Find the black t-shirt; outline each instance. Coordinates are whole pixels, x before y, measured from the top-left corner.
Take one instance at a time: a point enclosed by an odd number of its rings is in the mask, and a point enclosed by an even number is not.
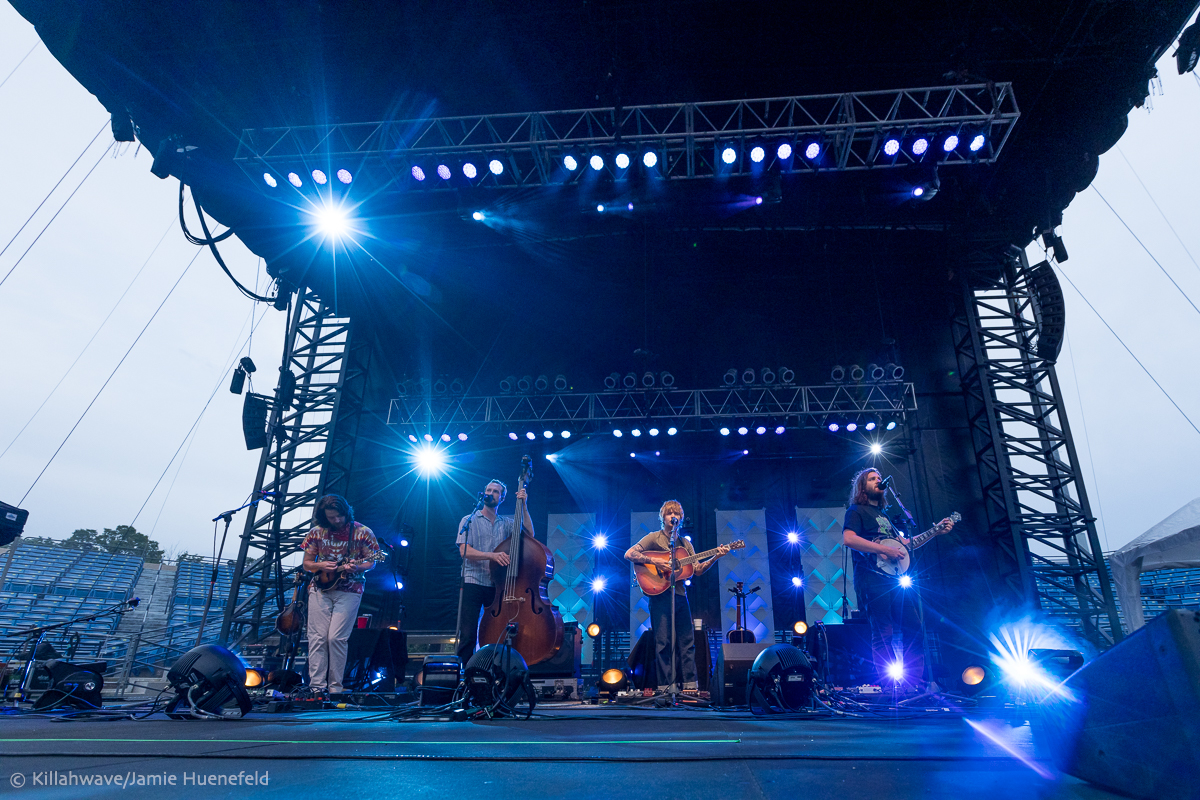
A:
[[[869,505],[852,504],[848,507],[844,520],[843,529],[852,531],[864,539],[877,540],[883,538],[893,537],[898,535],[882,508]],[[863,566],[874,569],[874,554],[851,549],[852,556],[855,567]]]

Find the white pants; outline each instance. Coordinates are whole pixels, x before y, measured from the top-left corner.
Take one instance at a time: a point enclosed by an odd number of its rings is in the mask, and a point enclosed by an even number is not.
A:
[[[348,653],[348,640],[357,618],[357,612],[363,595],[357,593],[334,590],[322,592],[310,586],[309,592],[307,629],[308,639],[308,666],[310,689],[340,694],[345,690],[342,684]]]

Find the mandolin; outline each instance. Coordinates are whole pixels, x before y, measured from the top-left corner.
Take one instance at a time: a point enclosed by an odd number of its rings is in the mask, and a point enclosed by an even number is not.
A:
[[[341,578],[344,577],[343,573],[351,561],[359,560],[376,562],[386,560],[387,556],[381,552],[377,552],[372,555],[361,559],[351,559],[344,556],[338,559],[337,564],[333,570],[319,570],[314,573],[313,585],[320,591],[324,592],[333,589]]]
[[[307,600],[306,589],[314,574],[299,568],[296,573],[296,588],[292,600],[277,617],[275,628],[283,636],[292,636],[300,632],[306,618]]]
[[[651,563],[634,563],[634,570],[637,581],[645,595],[660,595],[678,581],[690,578],[694,573],[694,564],[700,561],[720,554],[720,547],[690,555],[684,547],[676,547],[675,554],[679,569],[672,579],[670,567],[670,553],[666,551],[651,551],[642,553],[651,559]],[[745,547],[745,541],[739,540],[728,545],[730,551]]]

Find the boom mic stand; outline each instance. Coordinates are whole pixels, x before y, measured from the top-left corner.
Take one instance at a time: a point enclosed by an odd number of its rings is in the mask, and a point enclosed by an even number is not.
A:
[[[215,523],[223,519],[225,524],[222,535],[219,549],[215,548],[211,574],[206,600],[198,630],[196,642],[196,647],[201,645],[204,632],[211,607],[216,583],[218,579],[220,558],[223,551],[230,525],[234,514],[248,507],[255,506],[265,497],[275,493],[259,491],[257,498],[250,501],[235,509],[223,512],[212,519],[214,526],[214,545],[216,540],[216,532]]]
[[[484,504],[483,499],[483,493],[480,493],[476,503],[472,510],[465,518],[458,535],[462,537],[463,541],[460,570],[460,586],[458,596],[458,610],[456,616],[456,626],[455,645],[456,651],[461,645],[461,636],[466,632],[458,629],[462,623],[461,617],[463,602],[466,562],[467,562],[466,549],[469,543],[469,532],[471,523],[475,514],[481,510]],[[465,663],[461,666],[465,668]]]

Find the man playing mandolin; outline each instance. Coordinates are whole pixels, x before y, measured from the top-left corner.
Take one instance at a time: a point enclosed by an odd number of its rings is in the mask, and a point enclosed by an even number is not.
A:
[[[651,625],[654,632],[657,672],[657,687],[660,692],[671,691],[673,676],[676,682],[681,678],[683,691],[694,691],[698,689],[693,621],[684,583],[680,581],[674,584],[674,591],[666,591],[656,595],[648,595]],[[657,552],[670,552],[671,538],[684,518],[682,506],[677,500],[667,500],[659,510],[661,529],[645,536],[625,552],[625,558],[635,564],[649,564],[655,559],[649,554]],[[695,564],[693,575],[699,576],[705,572],[730,550],[729,545],[722,545],[713,557]],[[682,546],[690,556],[694,553],[691,542],[679,536],[675,543],[676,547]],[[673,602],[675,609],[675,642],[671,640],[672,627],[671,618]],[[673,659],[680,665],[681,676],[674,673]]]
[[[875,568],[875,556],[881,556],[891,562],[898,562],[906,556],[904,549],[877,541],[881,539],[895,539],[907,546],[910,541],[896,532],[884,511],[886,490],[881,486],[881,474],[869,467],[860,471],[853,477],[850,500],[843,525],[843,544],[853,551],[853,580],[859,608],[865,611],[870,627],[873,658],[880,682],[897,675],[911,683],[921,680],[924,674],[924,650],[916,599],[902,581]],[[938,534],[949,532],[955,523],[948,518],[941,521],[931,532]],[[898,631],[901,636],[903,650],[898,653],[894,650],[893,639]]]
[[[369,528],[353,520],[353,510],[344,498],[334,493],[319,498],[313,513],[313,526],[303,542],[304,569],[319,574],[309,588],[307,629],[309,646],[308,656],[309,688],[316,694],[341,693],[348,651],[348,640],[355,624],[365,585],[363,573],[372,568],[381,555],[376,538]],[[323,577],[329,585],[324,591],[317,586]]]

